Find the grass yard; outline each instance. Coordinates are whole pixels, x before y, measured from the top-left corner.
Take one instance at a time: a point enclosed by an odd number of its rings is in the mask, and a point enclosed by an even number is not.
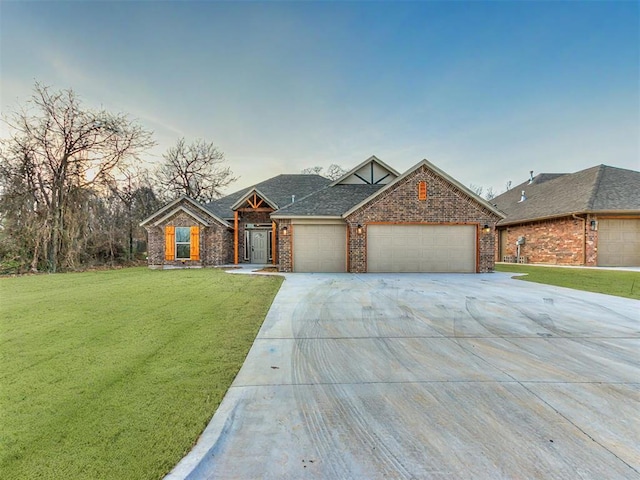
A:
[[[636,299],[640,299],[640,272],[578,268],[570,268],[503,264],[497,264],[495,270],[502,272],[524,273],[528,275],[516,278],[533,282],[572,288],[575,289]]]
[[[283,279],[278,277],[231,275],[215,269],[152,271],[144,267],[113,271],[0,278],[0,479],[158,479],[168,472],[190,449],[210,419],[240,367]]]

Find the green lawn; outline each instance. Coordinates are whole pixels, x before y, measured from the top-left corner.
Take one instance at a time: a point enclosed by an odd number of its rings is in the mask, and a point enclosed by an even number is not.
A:
[[[516,278],[528,281],[565,287],[575,289],[636,299],[640,299],[640,272],[592,269],[586,268],[570,268],[497,264],[495,270],[502,272],[524,273],[528,275]]]
[[[283,279],[276,277],[232,275],[213,269],[152,271],[144,267],[126,270],[0,278],[0,479],[156,479],[162,477],[187,453],[212,416],[241,365]]]

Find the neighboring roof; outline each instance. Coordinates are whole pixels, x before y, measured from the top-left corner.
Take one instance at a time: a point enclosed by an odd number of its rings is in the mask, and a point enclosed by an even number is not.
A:
[[[343,214],[343,217],[346,217],[372,200],[404,179],[419,168],[423,166],[440,176],[490,211],[500,217],[506,216],[494,206],[476,194],[468,188],[428,161],[424,159],[405,172],[390,183],[384,186],[369,197],[356,204]]]
[[[196,212],[202,213],[209,217],[211,217],[225,226],[230,227],[231,225],[227,222],[207,209],[202,205],[194,200],[186,196],[181,196],[166,205],[141,222],[139,226],[144,226],[152,222],[156,225],[162,222],[179,211],[182,211],[192,216],[202,223],[208,226],[209,222],[202,215],[198,215]],[[191,205],[195,212],[182,206],[185,202]]]
[[[222,218],[233,218],[233,212],[232,207],[244,197],[249,194],[254,190],[258,191],[269,199],[270,203],[274,203],[280,207],[290,204],[293,196],[297,199],[302,198],[328,185],[332,181],[319,175],[311,174],[282,174],[236,192],[209,203],[205,205],[205,208]]]
[[[640,212],[640,172],[603,165],[599,165],[571,174],[540,174],[534,177],[533,182],[526,181],[491,200],[499,209],[506,213],[506,218],[498,223],[501,225],[519,223],[580,213],[605,212]],[[525,192],[526,201],[520,202],[522,191]]]
[[[383,185],[351,184],[349,185],[342,185],[328,186],[299,200],[279,210],[270,216],[273,218],[278,218],[326,216],[340,217],[353,206],[365,199],[368,198],[385,186]]]
[[[333,182],[331,186],[342,184],[387,184],[400,175],[397,171],[379,159],[375,156],[372,156],[355,167]],[[376,170],[378,175],[374,178],[374,167],[377,166]],[[366,173],[361,171],[366,169]],[[359,174],[364,173],[363,176]]]

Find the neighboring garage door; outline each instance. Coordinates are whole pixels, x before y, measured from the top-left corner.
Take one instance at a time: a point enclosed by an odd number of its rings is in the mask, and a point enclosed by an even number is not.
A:
[[[601,219],[598,223],[598,237],[597,262],[598,266],[640,266],[640,219]]]
[[[346,225],[293,225],[293,245],[294,251],[293,268],[295,272],[346,272]]]
[[[476,227],[465,225],[368,225],[367,230],[367,272],[449,272],[472,273],[476,271]]]

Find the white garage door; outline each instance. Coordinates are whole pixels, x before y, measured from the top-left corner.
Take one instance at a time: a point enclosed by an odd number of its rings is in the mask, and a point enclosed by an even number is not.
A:
[[[476,271],[476,227],[467,225],[368,225],[367,230],[367,271],[372,272],[449,272],[472,273]]]
[[[346,225],[293,225],[293,245],[294,251],[293,268],[295,272],[346,272]]]
[[[640,219],[601,219],[598,223],[598,257],[597,262],[598,266],[640,266]]]

